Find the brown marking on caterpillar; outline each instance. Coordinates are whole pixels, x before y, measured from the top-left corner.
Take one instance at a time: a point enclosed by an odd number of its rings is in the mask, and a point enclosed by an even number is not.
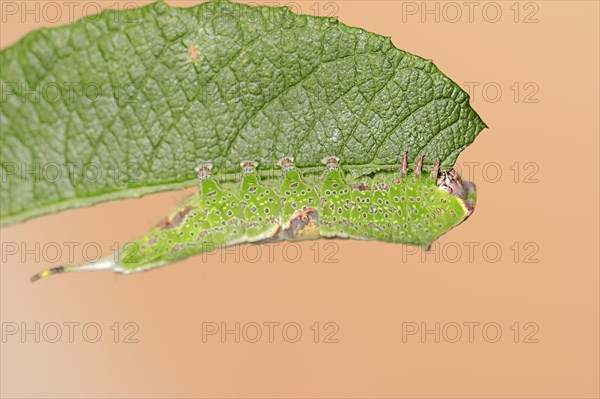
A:
[[[160,226],[161,230],[169,229],[174,228],[180,225],[184,220],[187,215],[192,210],[196,208],[192,206],[186,206],[183,210],[176,214],[172,219],[166,218],[165,219]]]
[[[243,224],[243,222],[238,218],[232,218],[228,223],[229,225],[233,225],[234,226]]]
[[[168,216],[166,217],[164,217],[163,220],[162,220],[155,225],[155,227],[157,227],[161,229],[164,229],[170,226],[170,221]]]
[[[367,191],[371,188],[369,186],[361,182],[360,183],[356,183],[350,184],[350,188],[354,190],[363,191]]]
[[[374,189],[381,191],[389,191],[389,186],[387,184],[383,183],[377,183],[374,187]]]
[[[318,210],[313,208],[308,208],[304,210],[299,210],[294,213],[286,225],[287,227],[279,233],[280,238],[284,240],[290,240],[294,241],[299,240],[307,240],[320,238],[318,219]]]

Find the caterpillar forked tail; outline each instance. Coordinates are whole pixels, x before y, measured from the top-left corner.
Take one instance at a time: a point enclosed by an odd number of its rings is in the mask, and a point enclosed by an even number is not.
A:
[[[110,270],[114,268],[115,264],[109,259],[105,259],[98,262],[79,265],[60,266],[46,269],[34,275],[30,278],[31,282],[34,282],[52,275],[66,273],[85,271]]]

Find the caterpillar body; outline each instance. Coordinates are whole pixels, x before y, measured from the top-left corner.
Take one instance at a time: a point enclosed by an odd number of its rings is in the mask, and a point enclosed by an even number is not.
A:
[[[419,158],[412,174],[408,174],[407,157],[405,153],[398,171],[378,174],[371,179],[348,179],[336,156],[324,158],[325,170],[319,186],[308,182],[296,166],[292,157],[286,157],[277,162],[282,171],[278,187],[263,183],[257,170],[258,164],[252,160],[241,162],[242,176],[237,189],[222,187],[212,176],[212,163],[201,164],[196,169],[199,181],[199,194],[188,197],[167,217],[142,237],[123,248],[122,259],[112,256],[93,264],[63,266],[45,270],[33,276],[32,281],[54,274],[77,271],[109,269],[121,273],[137,272],[176,262],[197,254],[218,248],[244,243],[260,243],[285,240],[292,241],[334,238],[383,241],[428,247],[439,237],[465,220],[474,210],[476,196],[474,184],[462,181],[456,171],[439,172],[439,160],[435,165],[431,174],[422,173],[423,157]]]

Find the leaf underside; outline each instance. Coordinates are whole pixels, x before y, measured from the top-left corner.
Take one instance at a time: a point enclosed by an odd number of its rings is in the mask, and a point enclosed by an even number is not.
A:
[[[297,15],[284,7],[254,7],[218,0],[188,8],[175,8],[159,2],[135,10],[108,11],[63,27],[36,30],[13,46],[0,52],[0,90],[2,95],[0,153],[1,158],[0,225],[6,225],[51,212],[116,199],[195,185],[194,166],[211,160],[220,181],[231,181],[239,177],[239,162],[247,158],[260,162],[263,173],[272,169],[279,158],[290,155],[306,173],[322,171],[321,158],[338,155],[344,168],[354,175],[368,174],[380,169],[396,168],[406,151],[411,165],[423,154],[426,170],[439,158],[443,169],[450,169],[459,154],[487,126],[469,105],[469,96],[429,61],[395,48],[389,38],[344,25],[333,18]]]

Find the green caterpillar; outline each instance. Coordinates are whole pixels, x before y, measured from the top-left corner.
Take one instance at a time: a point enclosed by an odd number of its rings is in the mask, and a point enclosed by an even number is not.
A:
[[[226,188],[219,185],[211,174],[213,168],[211,163],[202,164],[195,169],[199,179],[199,194],[188,197],[166,218],[140,239],[124,247],[122,261],[110,256],[94,264],[64,266],[48,269],[32,277],[32,281],[54,274],[67,272],[110,269],[120,273],[129,273],[150,269],[175,262],[206,251],[247,242],[258,243],[285,240],[294,241],[324,238],[340,238],[383,241],[429,247],[437,238],[462,222],[473,212],[476,198],[474,184],[462,181],[455,171],[439,172],[439,160],[435,165],[431,174],[422,174],[423,156],[419,158],[412,174],[408,173],[406,152],[398,171],[377,173],[373,176],[353,179],[345,175],[338,158],[333,156],[323,159],[325,170],[319,187],[306,181],[290,156],[282,159],[276,164],[282,169],[278,189],[261,181],[257,162],[247,161],[241,162],[242,176],[238,187]]]

